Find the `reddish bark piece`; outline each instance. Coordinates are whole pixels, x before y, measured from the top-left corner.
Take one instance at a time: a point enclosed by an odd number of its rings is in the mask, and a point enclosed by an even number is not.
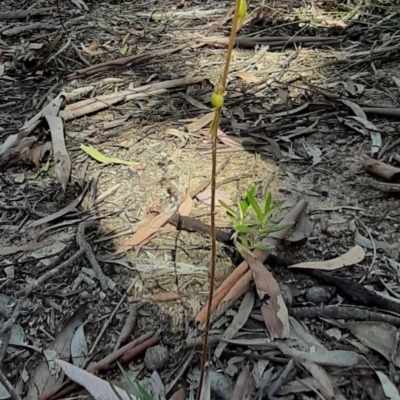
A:
[[[379,177],[388,181],[400,180],[400,168],[396,168],[380,161],[368,157],[363,160],[363,166],[367,172],[371,174]]]

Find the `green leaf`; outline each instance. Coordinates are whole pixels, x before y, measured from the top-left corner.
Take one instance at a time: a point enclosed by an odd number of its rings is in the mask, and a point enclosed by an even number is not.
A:
[[[241,225],[241,222],[237,219],[236,218],[229,215],[227,215],[227,217],[234,227],[236,225]]]
[[[244,215],[243,211],[241,207],[241,203],[238,199],[237,202],[239,214],[239,219],[240,221],[244,221]]]
[[[118,362],[119,369],[121,370],[122,375],[121,384],[122,382],[124,388],[127,392],[132,394],[138,398],[140,400],[153,400],[149,394],[137,383],[134,383],[131,378],[121,366]]]
[[[247,194],[246,198],[248,202],[249,202],[255,213],[259,222],[262,223],[263,221],[263,214],[254,196],[255,192],[255,188],[254,187],[248,191]]]
[[[240,202],[240,207],[242,211],[243,215],[245,215],[248,209],[249,205],[249,203],[245,200]]]
[[[276,210],[282,206],[283,202],[282,200],[281,202],[275,203],[264,216],[263,219],[264,225],[266,222]]]
[[[118,393],[114,385],[110,382],[108,383],[110,384],[112,391],[113,391],[115,395],[118,400],[123,400],[122,396]],[[133,397],[132,397],[130,392],[128,391],[126,391],[127,394],[130,400],[133,400]]]
[[[264,251],[268,251],[274,249],[274,247],[269,245],[267,245],[261,242],[254,244],[253,248],[256,249],[258,249]]]
[[[251,232],[250,228],[248,226],[242,225],[236,225],[238,226],[234,226],[235,231],[239,233],[241,233],[250,234]]]
[[[271,204],[272,198],[271,192],[268,192],[268,193],[265,200],[264,211],[264,217],[269,212]]]
[[[294,224],[295,223],[291,223],[289,224],[273,227],[268,227],[260,230],[259,233],[260,236],[264,236],[269,234],[272,233],[280,231],[284,229],[291,228]]]
[[[231,214],[231,216],[236,217],[238,215],[236,211],[231,207],[225,203],[223,201],[219,200],[220,205],[225,209],[228,214]]]
[[[117,158],[107,157],[91,146],[86,146],[82,144],[81,145],[81,150],[82,150],[97,161],[103,164],[124,164],[130,166],[134,165],[138,165],[138,163],[130,161],[125,161]]]

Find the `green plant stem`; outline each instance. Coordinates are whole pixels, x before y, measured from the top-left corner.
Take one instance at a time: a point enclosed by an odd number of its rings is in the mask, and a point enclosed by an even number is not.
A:
[[[211,208],[210,212],[211,224],[211,247],[210,280],[209,296],[208,300],[206,321],[204,335],[204,342],[202,352],[200,372],[200,378],[198,390],[196,396],[196,400],[200,399],[202,390],[208,351],[208,341],[210,326],[211,306],[214,293],[214,287],[216,263],[216,249],[217,245],[216,240],[215,212],[216,173],[217,145],[217,135],[222,106],[215,109],[215,116],[211,127],[212,145],[212,161],[211,184]],[[230,62],[235,40],[238,22],[238,13],[240,2],[240,0],[236,0],[235,12],[232,24],[228,48],[223,74],[220,83],[223,94],[225,93],[226,83],[229,70]]]
[[[233,20],[231,29],[230,36],[226,58],[225,65],[223,73],[221,80],[221,85],[224,91],[225,91],[227,79],[228,74],[230,65],[231,57],[233,49],[235,42],[236,33],[238,24],[238,13],[240,2],[240,0],[236,0],[235,12]],[[218,121],[217,128],[219,124],[219,118]]]

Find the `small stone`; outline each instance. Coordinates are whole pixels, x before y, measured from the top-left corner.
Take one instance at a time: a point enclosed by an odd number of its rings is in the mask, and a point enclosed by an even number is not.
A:
[[[293,296],[291,288],[288,285],[280,283],[279,285],[282,297],[287,307],[291,307],[293,303]]]
[[[159,371],[163,369],[166,365],[169,359],[169,354],[167,350],[162,346],[158,345],[147,349],[144,360],[145,368],[150,371]]]
[[[321,286],[315,286],[308,289],[305,296],[306,300],[306,301],[318,304],[319,303],[326,303],[330,300],[332,293],[331,295],[331,290],[329,290],[329,288]]]

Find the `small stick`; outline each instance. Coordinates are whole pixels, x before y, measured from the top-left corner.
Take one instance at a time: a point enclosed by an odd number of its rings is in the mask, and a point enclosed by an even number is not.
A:
[[[0,382],[9,393],[11,397],[12,400],[22,400],[21,398],[14,388],[8,380],[1,369],[0,370]]]
[[[85,359],[85,364],[86,364],[88,360],[90,355],[93,353],[102,337],[105,331],[109,325],[123,302],[127,296],[127,295],[133,287],[135,284],[137,280],[137,278],[133,280],[132,281],[128,288],[125,292],[121,298],[119,302],[113,311],[110,316],[106,321],[103,326],[90,351],[88,354],[86,361]]]
[[[114,348],[114,353],[120,347],[121,343],[124,343],[128,341],[133,331],[136,326],[136,322],[138,311],[137,306],[133,304],[132,304],[130,308],[130,311],[125,323],[122,329],[118,339]]]

